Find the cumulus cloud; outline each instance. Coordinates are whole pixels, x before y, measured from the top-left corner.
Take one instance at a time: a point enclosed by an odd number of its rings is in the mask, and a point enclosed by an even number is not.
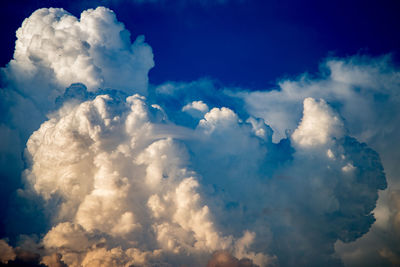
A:
[[[130,40],[130,33],[125,29],[123,24],[117,21],[115,14],[107,8],[101,7],[84,11],[79,20],[62,9],[39,9],[23,22],[22,26],[17,32],[17,38],[14,59],[10,61],[7,71],[10,75],[14,75],[17,81],[24,82],[38,76],[43,76],[55,82],[64,88],[74,82],[84,83],[90,91],[96,90],[100,87],[106,88],[110,87],[121,90],[133,90],[139,92],[145,92],[148,80],[147,73],[154,64],[150,47],[144,43],[144,36],[139,36],[133,44]],[[120,79],[113,79],[117,73]],[[30,87],[20,88],[31,91]],[[34,88],[39,91],[43,88]]]
[[[12,247],[8,245],[8,243],[4,240],[0,240],[0,262],[4,264],[8,263],[8,261],[13,260],[15,259],[16,255]]]
[[[33,190],[47,200],[59,199],[58,212],[53,213],[53,221],[57,224],[44,236],[43,243],[46,248],[62,255],[61,260],[69,266],[89,266],[101,262],[108,266],[143,263],[143,257],[148,257],[150,262],[160,260],[165,253],[175,255],[177,259],[170,259],[168,264],[180,263],[176,260],[189,261],[186,257],[200,253],[207,254],[220,249],[233,249],[237,242],[241,247],[236,253],[250,257],[260,264],[266,263],[268,258],[262,254],[250,252],[248,248],[255,234],[245,234],[246,239],[236,239],[230,235],[223,235],[212,220],[212,215],[201,194],[198,174],[189,168],[187,150],[167,134],[161,137],[160,129],[169,125],[151,114],[156,109],[145,103],[145,97],[137,95],[128,97],[126,101],[114,99],[107,95],[99,95],[95,99],[72,107],[66,106],[34,132],[27,143],[27,155],[31,161],[31,168],[25,172],[26,178]],[[203,265],[199,258],[198,266]]]
[[[13,200],[12,194],[17,188],[22,186],[21,175],[24,163],[23,152],[25,144],[29,137],[47,118],[47,114],[59,108],[64,101],[79,101],[77,88],[69,90],[70,94],[64,94],[66,87],[73,83],[80,82],[86,84],[89,91],[82,90],[87,96],[102,88],[111,87],[130,94],[134,92],[146,93],[148,81],[147,73],[154,64],[151,48],[144,41],[144,37],[140,36],[132,43],[130,39],[130,34],[118,20],[112,11],[103,7],[84,11],[79,19],[62,9],[49,8],[36,10],[30,17],[26,18],[17,32],[17,38],[14,57],[5,68],[1,69],[1,83],[3,87],[0,91],[0,136],[2,137],[0,165],[1,193],[5,196],[0,215],[1,221],[4,225],[8,213],[19,213],[28,210],[22,206],[19,212],[8,207],[21,204],[21,199]],[[6,223],[2,229],[8,228],[8,231],[18,231],[16,223]],[[24,205],[32,201],[27,200]],[[117,75],[119,79],[113,79]]]
[[[207,264],[207,267],[251,267],[255,266],[251,260],[245,258],[240,260],[232,256],[229,252],[223,251],[218,251],[214,253],[212,257]]]
[[[198,118],[200,118],[204,116],[204,114],[208,112],[209,110],[208,106],[202,101],[194,101],[190,103],[185,105],[182,109],[182,111],[184,111],[188,113],[192,116]]]
[[[191,263],[200,266],[205,265],[204,256],[220,250],[228,251],[238,259],[246,258],[260,266],[274,264],[278,258],[284,266],[298,262],[298,255],[303,255],[301,265],[327,265],[340,263],[333,253],[336,240],[353,241],[367,232],[374,219],[371,214],[378,196],[378,189],[385,189],[386,183],[378,154],[345,134],[343,122],[327,103],[310,98],[305,100],[303,118],[287,143],[273,144],[271,138],[256,134],[261,126],[244,121],[230,108],[213,108],[200,119],[196,128],[183,130],[163,116],[156,116],[161,111],[142,96],[137,95],[121,98],[117,95],[99,95],[82,103],[65,105],[30,136],[26,151],[31,167],[24,172],[29,188],[49,202],[58,199],[52,215],[53,228],[43,237],[43,244],[49,253],[61,255],[61,261],[70,266],[89,266],[93,264],[120,265],[164,262],[170,264]],[[292,142],[294,146],[288,157],[276,156],[286,151]],[[291,242],[303,244],[291,246]]]
[[[316,101],[312,98],[306,98],[304,101],[304,106],[303,117],[301,122],[298,127],[293,133],[292,138],[295,142],[297,144],[301,146],[310,146],[323,145],[327,143],[332,137],[339,138],[343,137],[343,123],[334,112],[326,103],[324,100]]]
[[[323,98],[338,110],[340,114],[344,119],[348,132],[361,141],[365,142],[377,151],[382,159],[388,181],[389,190],[380,193],[378,204],[373,212],[377,220],[370,231],[360,239],[347,245],[339,241],[336,245],[336,249],[342,257],[346,264],[352,266],[373,266],[385,264],[390,264],[389,258],[394,262],[398,254],[394,248],[399,246],[395,236],[387,233],[397,232],[397,227],[393,220],[398,212],[393,196],[397,194],[399,187],[398,175],[400,170],[395,159],[399,158],[398,150],[399,144],[397,136],[400,124],[399,117],[394,115],[398,113],[399,101],[398,93],[400,88],[399,69],[392,62],[390,56],[386,55],[378,58],[373,58],[366,56],[355,56],[343,59],[335,58],[326,60],[321,66],[319,76],[312,78],[306,73],[295,80],[284,80],[279,83],[279,89],[266,92],[238,93],[245,101],[250,114],[264,118],[274,131],[274,140],[277,141],[284,137],[287,130],[293,129],[300,118],[299,114],[303,100],[308,97]],[[343,166],[343,170],[351,171],[355,165]],[[329,156],[334,157],[332,153],[328,151]]]
[[[393,190],[389,198],[381,197],[376,208],[379,190],[387,188],[386,176],[381,161],[381,155],[390,186],[396,185],[396,167],[398,119],[385,109],[397,112],[398,100],[399,72],[389,64],[389,58],[361,58],[337,59],[326,61],[320,79],[312,79],[305,75],[294,81],[281,81],[279,90],[249,92],[221,87],[207,79],[186,83],[169,82],[161,85],[148,85],[148,71],[154,65],[151,49],[140,36],[131,44],[129,33],[109,9],[100,8],[84,11],[78,19],[61,9],[40,9],[27,18],[18,32],[14,58],[2,72],[6,86],[2,92],[1,108],[5,110],[1,119],[0,135],[20,147],[0,146],[6,156],[0,160],[4,177],[23,177],[7,193],[19,188],[7,205],[11,209],[4,221],[7,225],[41,212],[39,238],[30,238],[18,243],[18,234],[25,234],[23,227],[8,230],[14,248],[2,240],[0,244],[4,263],[17,259],[20,250],[37,262],[50,266],[207,266],[339,266],[344,262],[357,261],[351,247],[358,243],[367,252],[371,233],[381,233],[388,229],[399,229],[398,192]],[[381,245],[378,256],[394,263],[398,261],[398,251],[387,243],[386,239],[396,244],[395,238],[386,236],[378,240]],[[32,123],[27,125],[23,123],[23,114],[32,113]],[[15,165],[8,169],[7,164],[14,161]],[[21,150],[25,149],[23,163]],[[395,146],[388,150],[391,141]]]
[[[16,130],[22,138],[22,143],[25,143],[30,134],[44,121],[48,112],[55,109],[55,99],[63,95],[66,87],[73,83],[82,83],[86,85],[89,91],[96,91],[100,88],[111,88],[130,93],[135,92],[146,94],[148,79],[147,74],[154,64],[151,48],[144,41],[144,37],[140,36],[131,44],[130,34],[118,20],[112,11],[103,7],[84,11],[79,19],[62,9],[53,8],[36,10],[29,18],[24,20],[22,26],[18,29],[14,57],[1,72],[5,90],[1,90],[2,102],[1,106],[5,109],[1,122],[8,130]],[[30,120],[25,119],[26,114],[30,114]],[[114,80],[115,75],[120,78]]]

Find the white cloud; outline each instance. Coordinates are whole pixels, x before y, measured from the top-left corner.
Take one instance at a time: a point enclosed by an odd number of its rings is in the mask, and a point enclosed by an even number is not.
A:
[[[30,137],[27,148],[32,165],[25,173],[33,189],[46,199],[60,198],[59,212],[53,214],[54,228],[46,236],[44,243],[49,252],[62,254],[61,260],[70,265],[105,262],[110,265],[149,262],[183,263],[190,261],[202,266],[213,251],[229,250],[235,258],[250,258],[257,265],[273,264],[276,260],[286,266],[298,261],[297,254],[301,253],[303,258],[300,264],[339,264],[333,253],[336,240],[353,241],[367,232],[373,220],[371,212],[374,208],[378,190],[386,187],[384,174],[376,153],[347,135],[345,127],[338,113],[323,100],[305,99],[303,117],[291,138],[295,147],[290,146],[290,138],[274,145],[271,139],[272,132],[264,122],[251,117],[245,122],[231,109],[225,107],[212,109],[203,116],[194,130],[179,127],[168,120],[168,109],[152,104],[144,96],[134,95],[124,99],[117,95],[98,95],[94,100],[66,105]],[[66,220],[67,229],[76,229],[78,236],[91,242],[78,251],[64,248],[65,234],[58,234]],[[302,246],[291,246],[291,241]],[[278,257],[267,256],[276,253]]]
[[[314,99],[309,97],[304,100],[304,106],[303,117],[297,129],[292,133],[292,138],[297,145],[308,147],[306,146],[324,145],[332,138],[341,138],[343,135],[343,124],[341,120],[338,116],[327,104],[324,100],[317,101]]]
[[[57,109],[66,101],[78,102],[83,100],[101,87],[111,87],[130,94],[136,92],[147,93],[148,72],[154,64],[151,48],[144,42],[144,38],[140,36],[132,43],[130,39],[130,34],[118,20],[112,11],[103,7],[84,11],[79,19],[62,9],[39,9],[26,19],[17,32],[17,38],[14,57],[6,67],[1,69],[3,87],[0,91],[0,105],[2,109],[0,120],[0,135],[2,139],[0,165],[0,177],[6,177],[2,183],[2,193],[7,195],[4,206],[15,205],[9,196],[21,185],[21,174],[23,166],[23,153],[25,144],[32,132],[38,129],[49,113]],[[70,90],[71,94],[64,95],[65,88],[75,82],[84,82],[92,92],[81,91],[86,96],[73,91],[80,86]],[[43,179],[41,184],[43,188],[52,186],[51,181]],[[7,228],[15,228],[17,224],[7,224]],[[4,222],[6,214],[2,212],[0,219]],[[71,194],[76,194],[76,189],[72,189]],[[67,176],[66,180],[76,179]],[[117,73],[119,78],[114,79]]]
[[[94,91],[101,87],[105,88],[109,87],[130,92],[136,91],[142,93],[146,92],[148,80],[147,73],[154,64],[151,48],[144,41],[144,37],[140,35],[132,45],[130,41],[130,33],[125,28],[123,24],[117,21],[115,14],[109,9],[101,7],[84,11],[79,19],[71,15],[62,9],[39,9],[26,19],[18,31],[14,58],[9,64],[7,72],[19,82],[22,90],[30,95],[35,95],[39,92],[29,92],[33,90],[45,90],[41,88],[32,88],[26,81],[39,78],[53,81],[63,89],[73,83],[84,83],[90,91]],[[49,92],[51,97],[55,97],[61,93],[57,92]],[[119,78],[115,79],[117,73]]]
[[[199,124],[199,128],[203,129],[207,134],[211,134],[215,131],[222,131],[227,128],[236,127],[237,124],[239,119],[238,118],[236,114],[231,110],[227,108],[223,107],[221,109],[217,108],[214,108],[209,112],[205,114],[204,119],[200,120]]]
[[[188,157],[184,147],[167,137],[161,138],[156,125],[164,122],[151,119],[150,110],[155,109],[145,103],[145,98],[137,95],[129,97],[122,107],[114,104],[117,101],[106,95],[99,95],[94,100],[73,106],[67,106],[42,125],[38,131],[34,132],[27,144],[27,151],[33,167],[26,171],[26,176],[34,191],[47,199],[60,197],[59,212],[53,214],[54,227],[45,237],[43,242],[47,249],[62,254],[61,260],[65,263],[74,266],[104,263],[109,266],[121,265],[137,262],[129,255],[133,249],[149,255],[155,260],[162,260],[166,252],[184,258],[201,253],[209,255],[216,250],[232,248],[235,243],[233,236],[223,236],[214,223],[209,209],[199,191],[198,175],[188,167]],[[238,251],[257,262],[267,262],[264,254],[247,252],[251,240],[247,238],[246,245]],[[103,242],[105,247],[99,250],[92,247]],[[117,247],[112,240],[118,240]],[[201,259],[197,264],[202,265]]]
[[[349,134],[366,143],[378,152],[382,160],[388,182],[389,190],[380,193],[379,201],[374,213],[377,220],[369,232],[359,240],[348,244],[338,242],[336,248],[346,264],[350,266],[371,266],[383,264],[389,264],[388,257],[394,262],[399,252],[393,248],[398,247],[397,236],[388,233],[397,232],[397,227],[393,220],[399,210],[393,203],[393,198],[388,196],[395,194],[400,187],[398,176],[400,169],[395,159],[399,158],[399,144],[397,134],[400,129],[400,122],[397,114],[400,101],[398,92],[400,88],[399,69],[391,63],[390,55],[377,58],[355,56],[344,59],[329,59],[323,63],[321,67],[322,72],[318,78],[311,78],[306,74],[295,80],[285,80],[280,82],[279,89],[267,92],[239,93],[245,99],[249,113],[253,115],[262,117],[274,129],[274,140],[277,141],[283,137],[286,130],[295,129],[296,123],[300,121],[299,110],[304,99],[308,97],[324,99],[335,107],[343,118]],[[342,167],[343,171],[354,170],[355,165],[350,162]],[[331,159],[339,156],[330,151]]]
[[[204,114],[208,112],[209,110],[208,106],[202,101],[193,101],[193,102],[186,104],[182,109],[182,111],[187,112],[192,116],[198,118],[200,118],[204,116]]]

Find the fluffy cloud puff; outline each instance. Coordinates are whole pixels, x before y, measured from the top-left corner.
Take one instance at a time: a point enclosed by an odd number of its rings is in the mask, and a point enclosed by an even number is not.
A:
[[[79,19],[62,9],[54,8],[37,10],[28,18],[24,20],[22,26],[18,29],[14,57],[1,72],[2,81],[7,90],[1,90],[3,115],[1,123],[20,134],[24,144],[32,132],[44,121],[47,113],[55,108],[55,99],[63,95],[66,87],[73,83],[84,83],[90,91],[95,91],[101,88],[111,88],[121,90],[129,93],[138,92],[146,94],[148,79],[147,73],[154,65],[151,48],[144,41],[144,37],[140,36],[131,44],[130,33],[125,29],[123,24],[117,21],[115,14],[109,9],[101,7],[84,11]],[[28,111],[32,118],[27,122],[25,116]],[[120,78],[114,80],[115,75]]]
[[[8,261],[13,260],[15,259],[16,255],[12,247],[8,245],[8,243],[4,240],[0,240],[0,262],[4,264],[8,263]]]
[[[101,7],[84,11],[79,20],[64,10],[54,8],[37,10],[28,18],[24,21],[21,27],[17,32],[17,38],[13,61],[9,62],[8,71],[19,81],[23,82],[31,79],[35,76],[42,75],[60,85],[64,88],[74,82],[84,83],[90,91],[95,90],[100,87],[105,88],[110,87],[121,90],[132,90],[143,93],[146,89],[148,80],[147,74],[153,63],[151,48],[144,43],[144,37],[140,35],[132,45],[130,38],[130,33],[125,29],[123,24],[117,21],[115,14],[109,9]],[[114,79],[117,73],[120,79]],[[23,90],[31,90],[29,86]]]

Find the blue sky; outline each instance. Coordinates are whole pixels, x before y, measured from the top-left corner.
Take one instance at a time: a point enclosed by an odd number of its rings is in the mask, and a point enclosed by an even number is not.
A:
[[[398,13],[400,6],[396,1],[339,1],[332,2],[314,1],[262,1],[258,0],[242,1],[227,1],[223,4],[217,4],[212,1],[159,1],[155,3],[138,3],[134,1],[61,1],[57,0],[27,1],[1,1],[1,31],[8,34],[2,43],[1,64],[7,63],[13,52],[15,39],[14,33],[24,18],[40,7],[62,7],[77,16],[85,9],[100,5],[108,6],[116,12],[119,20],[123,22],[133,35],[144,34],[148,43],[152,46],[156,64],[150,73],[150,81],[157,84],[170,80],[191,81],[205,76],[211,77],[231,86],[239,86],[251,89],[265,89],[274,85],[277,80],[286,77],[292,77],[304,72],[315,72],[323,58],[331,56],[349,56],[357,53],[375,55],[391,53],[398,59],[400,40],[398,33],[399,18]]]
[[[2,35],[0,65],[0,264],[12,266],[253,266],[398,266],[400,262],[400,142],[398,136],[400,129],[400,37],[398,33],[400,4],[393,1],[336,1],[186,0],[24,1],[0,2],[0,31]]]

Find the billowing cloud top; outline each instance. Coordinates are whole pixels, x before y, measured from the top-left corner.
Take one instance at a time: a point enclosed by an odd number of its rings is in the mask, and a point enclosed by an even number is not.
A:
[[[392,191],[392,198],[376,206],[379,190],[384,190],[388,184],[378,151],[382,156],[390,186],[397,186],[398,167],[393,159],[398,153],[390,144],[398,145],[396,134],[399,127],[398,118],[383,108],[398,111],[399,71],[390,65],[388,58],[358,58],[328,60],[324,66],[330,71],[314,81],[306,76],[294,81],[283,81],[278,91],[250,92],[218,87],[207,79],[186,83],[171,82],[156,86],[148,86],[148,72],[154,64],[151,49],[140,35],[132,44],[129,33],[110,10],[100,7],[82,12],[79,20],[62,9],[40,9],[27,18],[18,31],[14,59],[2,70],[5,87],[2,91],[0,136],[6,141],[0,148],[2,153],[0,168],[4,186],[1,193],[9,199],[4,205],[9,210],[0,217],[5,227],[3,237],[10,239],[0,240],[1,263],[34,261],[50,266],[256,266],[336,266],[358,260],[353,255],[351,245],[376,232],[395,229],[399,233],[397,191]],[[382,247],[375,259],[395,262],[399,251],[385,243],[395,237],[383,236],[375,242]],[[22,219],[31,218],[29,227],[23,223],[16,223]],[[361,243],[362,251],[368,251],[368,245]],[[27,113],[31,119],[26,123]]]
[[[78,19],[62,9],[54,8],[37,10],[30,17],[26,19],[18,30],[14,58],[10,62],[6,72],[23,92],[33,97],[35,101],[40,102],[49,97],[57,97],[69,84],[79,82],[85,84],[89,91],[95,91],[101,88],[111,88],[129,92],[138,92],[145,93],[148,82],[147,73],[154,64],[151,48],[144,41],[144,37],[140,35],[132,45],[130,38],[130,33],[125,29],[123,24],[117,21],[115,14],[107,8],[100,7],[96,9],[85,10]],[[52,88],[35,86],[37,82],[41,85],[44,79]],[[54,87],[59,87],[57,91]]]

